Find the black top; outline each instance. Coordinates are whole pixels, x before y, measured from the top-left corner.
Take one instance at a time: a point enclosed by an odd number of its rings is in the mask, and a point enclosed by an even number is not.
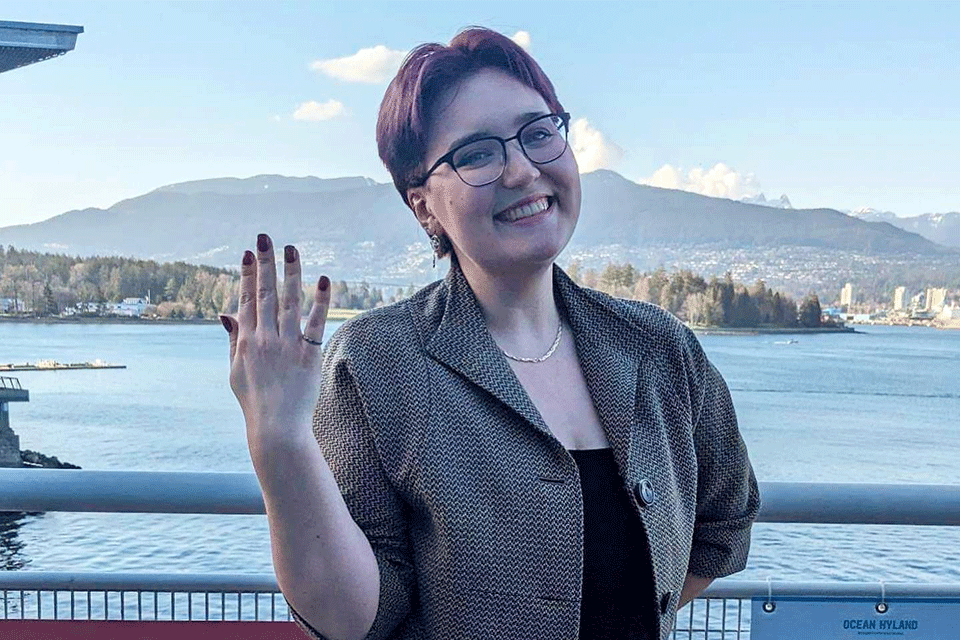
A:
[[[642,523],[632,508],[628,494],[620,479],[612,449],[569,450],[579,468],[584,508],[584,565],[579,640],[595,640],[656,639],[658,634],[650,632],[656,623],[653,608],[656,602],[647,542]],[[639,630],[637,635],[629,633],[628,629]]]

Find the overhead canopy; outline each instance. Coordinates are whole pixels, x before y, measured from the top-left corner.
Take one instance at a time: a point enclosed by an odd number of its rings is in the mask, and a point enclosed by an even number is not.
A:
[[[83,32],[83,27],[77,26],[0,21],[0,73],[58,56],[74,49],[78,34]]]

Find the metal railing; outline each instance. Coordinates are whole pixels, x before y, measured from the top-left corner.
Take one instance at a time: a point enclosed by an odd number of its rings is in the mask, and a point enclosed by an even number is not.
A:
[[[169,620],[290,620],[289,612],[273,574],[70,573],[13,571],[0,573],[0,587],[3,591],[4,619]],[[0,469],[0,511],[39,511],[198,514],[265,514],[264,503],[254,473],[215,473]],[[761,482],[763,505],[757,522],[778,523],[865,524],[960,526],[960,485],[904,485]],[[880,597],[882,588],[887,597],[960,597],[959,584],[906,584],[798,582],[764,582],[723,579],[715,581],[698,599],[680,612],[673,637],[679,639],[727,640],[749,638],[751,598],[769,596]]]
[[[4,376],[0,376],[0,389],[22,390],[22,388],[18,378],[14,377]]]

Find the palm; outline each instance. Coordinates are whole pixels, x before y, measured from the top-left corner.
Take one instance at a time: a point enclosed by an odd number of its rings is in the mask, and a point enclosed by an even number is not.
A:
[[[324,276],[319,281],[305,327],[301,330],[301,310],[302,304],[301,267],[298,252],[291,246],[285,250],[283,289],[278,290],[277,273],[272,242],[265,234],[258,238],[258,253],[246,252],[241,269],[240,299],[237,318],[223,316],[225,328],[229,323],[230,343],[230,385],[241,406],[247,427],[248,444],[251,448],[305,435],[300,431],[309,421],[319,394],[322,354],[320,347],[310,341],[321,342],[329,303],[329,280]]]

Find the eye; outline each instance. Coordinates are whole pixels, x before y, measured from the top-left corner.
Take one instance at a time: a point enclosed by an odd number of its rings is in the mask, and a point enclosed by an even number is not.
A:
[[[500,145],[497,141],[491,140],[483,140],[467,145],[454,154],[453,161],[454,167],[458,169],[470,169],[482,167],[495,161],[499,157],[502,152]]]
[[[557,130],[547,125],[537,125],[524,132],[523,139],[524,145],[531,146],[541,145],[551,140],[557,134]]]
[[[457,168],[465,168],[479,165],[489,161],[490,153],[485,150],[474,150],[455,158],[455,164]]]

